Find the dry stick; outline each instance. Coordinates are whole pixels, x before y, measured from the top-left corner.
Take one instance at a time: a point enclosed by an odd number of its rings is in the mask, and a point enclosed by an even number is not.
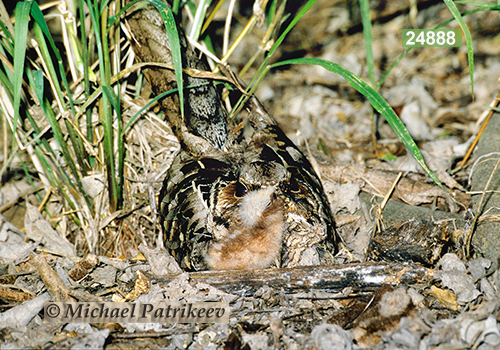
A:
[[[392,194],[397,184],[401,178],[403,174],[402,172],[399,172],[390,189],[387,193],[381,205],[380,206],[380,215],[381,213],[381,212],[384,208]]]
[[[390,189],[385,196],[382,202],[378,208],[378,216],[376,219],[377,224],[376,224],[378,232],[382,231],[380,225],[379,221],[381,217],[382,219],[382,212],[385,206],[390,198],[396,187],[403,174],[402,172],[399,172]],[[374,229],[372,233],[372,238],[375,233]]]
[[[4,300],[9,302],[20,303],[33,299],[36,295],[32,292],[31,291],[23,290],[20,291],[13,289],[17,287],[10,285],[0,285],[0,297]]]
[[[51,195],[54,190],[54,187],[52,186],[50,186],[47,191],[45,196],[40,204],[37,209],[41,213],[45,205],[48,201]]]
[[[432,280],[434,271],[413,263],[390,263],[386,262],[380,263],[369,262],[356,264],[333,266],[306,266],[291,268],[269,269],[259,270],[215,271],[195,272],[189,274],[190,280],[196,283],[205,283],[211,285],[228,293],[251,297],[260,287],[268,286],[277,291],[282,291],[286,293],[292,293],[316,290],[335,293],[340,293],[346,288],[352,288],[351,296],[363,293],[370,293],[376,291],[384,284],[402,285],[427,284]],[[175,277],[169,278],[161,278],[152,276],[152,282],[159,282],[164,285],[172,281]]]
[[[500,100],[500,92],[499,92],[495,99],[492,101],[491,106],[492,109],[490,110],[473,142],[468,150],[468,151],[460,164],[458,168],[463,168],[477,144],[479,140],[479,139],[486,127],[494,112],[493,108],[494,108],[499,104]]]
[[[72,301],[72,298],[70,297],[69,290],[64,284],[61,280],[58,275],[47,262],[43,256],[33,255],[32,260],[38,271],[42,280],[47,288],[48,291],[52,297],[53,301],[58,302],[67,302]]]
[[[382,231],[382,212],[393,193],[395,189],[403,174],[402,172],[399,172],[396,178],[393,182],[391,188],[387,192],[382,202],[378,207],[377,210],[377,214],[378,214],[375,218],[375,226],[373,230],[371,230],[370,241],[374,238],[375,234]],[[363,261],[366,261],[368,257],[365,254]],[[372,183],[370,185],[373,187]]]
[[[465,243],[466,252],[466,256],[470,259],[470,250],[473,234],[477,225],[478,220],[481,212],[482,212],[482,207],[485,195],[495,172],[498,167],[500,163],[500,157],[499,157],[488,179],[482,194],[480,200],[476,214],[475,214],[473,223],[469,230],[467,232]],[[500,93],[499,96],[500,98]]]

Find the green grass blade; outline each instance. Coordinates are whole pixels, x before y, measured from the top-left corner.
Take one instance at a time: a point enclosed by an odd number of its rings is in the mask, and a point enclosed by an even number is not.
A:
[[[37,70],[32,72],[33,76],[32,86],[35,93],[39,101],[43,101],[44,91],[44,79],[42,70]]]
[[[120,129],[121,127],[121,106],[120,99],[119,95],[115,94],[112,88],[108,86],[102,86],[102,91],[107,97],[108,101],[110,101],[111,105],[115,112],[117,117],[118,123],[118,149],[116,161],[116,173],[110,174],[117,179],[115,181],[116,185],[116,207],[121,208],[122,201],[123,183],[123,158],[124,154],[123,145],[123,134]],[[106,150],[106,152],[110,151],[110,157],[114,157],[115,153],[113,149],[109,150]],[[111,123],[111,130],[107,132],[113,132],[113,123]],[[113,145],[108,145],[108,147],[115,146]]]
[[[125,131],[132,125],[133,125],[138,118],[155,103],[159,101],[166,96],[177,92],[179,90],[177,89],[173,89],[159,95],[152,99],[145,105],[136,113],[134,115],[125,126],[122,130],[122,134],[125,134]]]
[[[109,4],[111,0],[105,0],[101,2],[100,3],[99,15],[102,16],[106,13],[106,8]]]
[[[499,4],[491,3],[486,3],[471,1],[462,1],[456,0],[453,2],[467,5],[471,5],[479,7],[483,10],[498,10],[499,8]]]
[[[20,107],[22,91],[22,85],[25,61],[27,42],[27,38],[30,16],[31,8],[34,1],[28,1],[26,2],[21,2],[17,3],[15,13],[15,30],[14,53],[14,59],[13,104],[14,111],[13,128],[12,132],[15,134],[19,118],[20,118]],[[13,137],[12,149],[14,149],[15,137]]]
[[[12,100],[13,85],[12,84],[13,79],[11,74],[9,78],[9,76],[1,70],[0,71],[0,83],[4,88],[8,95],[11,99]],[[10,72],[10,70],[8,70],[6,71]]]
[[[375,86],[374,65],[373,49],[372,26],[370,15],[369,0],[360,0],[360,6],[363,29],[363,33],[366,53],[366,58],[368,69],[369,76],[372,86]]]
[[[50,113],[47,115],[53,132],[58,135],[57,140],[58,144],[62,151],[73,176],[77,184],[77,187],[84,193],[82,184],[81,183],[81,176],[74,162],[75,158],[79,163],[80,169],[83,169],[83,160],[81,156],[80,140],[76,134],[72,126],[66,118],[70,118],[68,114],[65,118],[64,116],[64,121],[69,134],[74,152],[72,153],[62,136],[62,131],[56,118]],[[60,105],[62,109],[60,112],[65,114],[65,108],[63,96],[60,85],[58,81],[59,78],[54,67],[49,50],[41,29],[37,22],[35,22],[33,29],[40,51],[49,75],[52,81],[53,87],[53,92],[59,96],[61,103]],[[89,206],[91,202],[89,198],[87,198]]]
[[[117,24],[121,19],[121,16],[130,8],[138,3],[143,2],[145,2],[145,0],[133,0],[121,8],[119,12],[115,15],[111,16],[108,20],[108,23],[107,34],[113,25]]]
[[[43,30],[39,24],[39,22],[35,22],[35,24],[33,27],[33,32],[37,43],[41,53],[41,55],[46,67],[48,76],[50,79],[53,86],[52,92],[57,95],[57,97],[61,103],[58,105],[62,108],[61,113],[65,111],[64,96],[60,83],[59,84],[60,79],[52,60],[52,56],[46,41],[46,36],[43,35]]]
[[[47,39],[49,43],[53,53],[55,55],[58,65],[58,69],[61,81],[64,87],[67,92],[67,98],[69,102],[72,114],[73,116],[75,113],[74,105],[72,100],[68,82],[66,78],[66,70],[59,50],[56,45],[54,40],[49,30],[44,17],[37,3],[34,3],[31,10],[31,14],[35,22],[37,23]],[[79,147],[83,147],[81,143],[77,143]],[[60,88],[59,87],[58,91],[62,90]]]
[[[80,26],[81,54],[83,63],[85,98],[86,96],[87,101],[91,93],[90,91],[89,57],[88,42],[87,37],[86,26]],[[86,109],[86,119],[87,139],[91,144],[93,141],[93,133],[92,114],[90,109]],[[80,23],[86,23],[86,18],[84,0],[78,0],[78,10]],[[92,164],[95,160],[91,157],[89,157],[89,162]],[[75,117],[76,121],[79,119]],[[89,67],[87,70],[86,67]]]
[[[103,86],[102,88],[104,93],[107,97],[109,101],[110,101],[112,106],[115,111],[115,112],[120,113],[120,101],[119,97],[115,94],[112,88],[108,86]]]
[[[44,175],[45,174],[52,185],[59,190],[61,194],[65,199],[65,201],[69,206],[71,210],[77,210],[77,206],[73,202],[72,196],[67,195],[68,190],[78,197],[80,192],[71,191],[71,187],[64,187],[58,179],[62,179],[60,172],[63,168],[57,168],[57,164],[55,160],[56,159],[55,155],[51,154],[52,158],[46,156],[40,147],[35,147],[35,150],[37,157],[40,161],[45,171]],[[77,216],[71,216],[77,225],[81,225],[81,224]]]
[[[136,113],[132,117],[122,130],[122,134],[125,134],[125,132],[130,126],[134,124],[137,119],[147,110],[155,103],[159,101],[165,97],[172,94],[176,93],[179,89],[172,89],[161,94],[152,99],[145,105]],[[189,85],[184,87],[184,89],[188,89],[196,87],[198,87],[201,85]]]
[[[0,41],[1,45],[5,48],[10,55],[12,55],[14,51],[14,47],[13,42],[14,44],[14,39],[2,21],[0,21],[0,29],[2,33],[4,33],[5,36],[7,40],[2,40]]]
[[[51,184],[63,192],[64,190],[59,180],[54,175],[55,169],[58,175],[59,173],[59,178],[65,183],[68,188],[71,187],[75,188],[71,181],[70,177],[66,171],[65,167],[60,165],[53,161],[53,166],[48,167],[45,157],[50,157],[54,160],[57,159],[54,151],[51,147],[46,139],[42,138],[37,141],[35,149],[39,150],[43,149],[46,151],[37,153],[39,159],[45,170],[44,175],[53,174],[47,178]],[[44,100],[44,81],[43,72],[40,70],[36,70],[29,74],[28,77],[31,85],[39,101],[42,101],[41,105],[42,109],[47,117],[47,120],[52,120],[53,115],[51,107],[46,98]],[[29,114],[28,117],[33,127],[35,133],[34,138],[37,138],[41,131]],[[68,202],[74,210],[74,204],[72,203],[70,198],[68,198]],[[57,136],[60,137],[61,133]]]
[[[160,0],[138,0],[131,2],[125,6],[123,8],[113,21],[118,20],[121,14],[138,2],[143,1],[147,2],[155,6],[159,12],[163,20],[170,43],[171,52],[174,65],[174,70],[178,87],[183,86],[182,59],[180,41],[174,14],[176,11],[170,10],[172,9]],[[181,115],[184,117],[184,97],[183,89],[178,89]],[[178,0],[177,2],[177,9],[178,11]]]
[[[60,53],[50,32],[42,12],[36,3],[31,7],[31,14],[35,22],[34,30],[37,41],[53,85],[53,91],[57,96],[58,100],[60,101],[61,113],[65,114],[64,121],[69,134],[74,152],[74,157],[70,161],[76,160],[84,176],[88,169],[85,160],[87,156],[84,149],[83,142],[72,125],[78,125],[73,118],[76,112],[74,106],[66,77],[66,73]],[[53,63],[52,55],[56,56],[57,64],[57,70]],[[64,113],[68,110],[65,100],[69,102],[71,113]],[[66,95],[66,100],[60,82],[61,81],[67,94]],[[74,174],[77,181],[80,182],[80,176]],[[67,120],[72,119],[72,124]],[[50,46],[50,51],[47,42]]]
[[[474,100],[474,84],[473,80],[474,68],[473,47],[471,35],[469,30],[458,9],[455,4],[452,0],[443,0],[448,7],[450,11],[460,26],[465,36],[467,48],[469,69],[470,74],[471,86],[472,97]]]
[[[103,92],[100,105],[99,112],[103,121],[103,130],[104,134],[103,141],[104,159],[106,167],[106,174],[108,185],[110,208],[111,212],[120,209],[121,200],[119,196],[120,191],[118,187],[118,182],[117,165],[115,160],[114,133],[114,117],[112,107],[112,102],[104,91],[111,88],[111,66],[109,50],[109,44],[107,30],[106,32],[108,16],[100,16],[100,13],[107,10],[98,7],[98,2],[94,0],[94,6],[90,12],[93,23],[94,32],[96,33],[96,41],[98,49],[99,59],[100,79],[101,87]]]
[[[211,0],[200,0],[196,10],[194,19],[193,20],[192,28],[191,32],[189,36],[193,41],[198,41],[201,31],[207,10],[211,2]]]
[[[437,178],[427,166],[424,161],[423,157],[414,141],[411,137],[402,121],[398,117],[394,111],[381,95],[375,90],[353,73],[343,68],[339,65],[322,59],[310,58],[297,58],[279,62],[269,66],[269,69],[281,66],[293,64],[304,64],[317,65],[342,76],[348,83],[367,98],[371,104],[387,121],[400,138],[404,144],[417,161],[431,178],[446,192],[446,190]]]
[[[11,97],[11,101],[13,101],[12,97],[14,89],[13,90],[14,76],[14,66],[13,62],[14,50],[14,45],[12,40],[11,48],[7,48],[6,49],[4,45],[0,45],[0,54],[9,59],[7,64],[4,60],[0,60],[1,66],[4,70],[0,70],[4,76],[5,82],[2,82],[3,86],[8,92]],[[1,40],[2,44],[6,40]]]
[[[166,5],[159,0],[145,0],[155,6],[159,12],[164,22],[167,33],[170,43],[170,47],[173,61],[177,84],[178,88],[183,86],[182,60],[181,49],[177,27],[174,15],[170,7]],[[179,98],[180,104],[181,116],[184,117],[184,97],[183,89],[179,89]]]
[[[172,10],[175,16],[177,15],[179,10],[180,0],[175,0],[173,1]]]
[[[275,17],[278,6],[277,5],[277,0],[273,0],[269,3],[268,8],[270,9],[268,9],[266,18],[267,22],[267,27],[269,27],[270,26],[272,22],[274,17]]]
[[[36,189],[37,185],[36,187],[34,180],[33,182],[33,175],[31,174],[30,173],[25,163],[26,162],[22,160],[22,156],[17,152],[17,156],[20,161],[21,167],[22,167],[25,174],[25,178],[28,183],[30,184],[33,189]],[[40,202],[44,199],[40,196],[40,195],[39,191],[35,191],[34,194]]]
[[[64,138],[64,135],[61,129],[57,119],[53,112],[49,102],[45,98],[41,105],[47,119],[50,125],[53,134],[56,141],[71,172],[74,176],[77,185],[73,184],[71,179],[61,167],[56,163],[53,165],[54,169],[52,170],[58,171],[62,179],[66,184],[68,188],[78,188],[81,193],[86,194],[81,183],[80,178],[73,159],[74,156],[71,153]],[[47,153],[55,155],[51,147],[47,145],[46,149],[50,148]],[[37,130],[37,134],[39,134],[41,130]]]

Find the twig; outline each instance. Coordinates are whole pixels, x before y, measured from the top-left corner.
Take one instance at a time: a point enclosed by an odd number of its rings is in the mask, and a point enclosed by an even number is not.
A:
[[[370,262],[357,264],[334,266],[308,266],[292,268],[238,271],[210,271],[189,273],[190,280],[194,282],[200,282],[209,284],[226,292],[246,296],[250,296],[261,287],[266,286],[288,293],[292,293],[315,290],[336,293],[342,292],[346,287],[352,288],[351,295],[361,292],[374,292],[384,284],[400,284],[407,285],[427,283],[432,279],[433,274],[432,270],[413,263],[378,263]],[[174,278],[156,278],[152,275],[152,281],[167,283]],[[401,274],[402,269],[405,273]]]

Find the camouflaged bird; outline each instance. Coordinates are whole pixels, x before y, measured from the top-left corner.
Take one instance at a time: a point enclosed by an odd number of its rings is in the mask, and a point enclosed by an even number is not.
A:
[[[319,178],[304,155],[283,132],[255,98],[250,99],[246,107],[248,114],[246,121],[254,130],[249,138],[243,138],[244,123],[230,125],[216,89],[211,81],[184,76],[189,84],[197,83],[202,86],[196,90],[186,90],[185,108],[187,116],[183,119],[177,114],[172,116],[172,107],[178,100],[173,99],[161,102],[174,131],[181,143],[181,149],[176,156],[165,180],[159,198],[159,205],[166,247],[185,270],[234,270],[326,264],[332,263],[338,240],[331,211]],[[128,17],[134,50],[141,61],[148,61],[171,63],[169,44],[161,19],[156,10],[147,8]],[[144,72],[157,95],[165,90],[165,86],[176,87],[175,77],[171,71],[153,68]],[[206,70],[206,63],[197,59],[180,30],[184,67]],[[211,112],[204,114],[203,108]]]

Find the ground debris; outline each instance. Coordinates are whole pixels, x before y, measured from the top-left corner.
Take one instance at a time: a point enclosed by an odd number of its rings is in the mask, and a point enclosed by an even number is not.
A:
[[[395,224],[382,232],[375,234],[368,247],[367,256],[374,261],[414,261],[429,266],[433,266],[441,256],[442,252],[449,243],[450,235],[448,222],[443,222],[435,224],[427,221],[409,220]]]
[[[488,261],[482,257],[464,264],[456,255],[449,253],[441,258],[433,270],[406,263],[370,263],[345,266],[323,267],[306,267],[295,269],[275,269],[234,273],[224,272],[185,273],[168,278],[137,270],[134,279],[136,287],[119,281],[121,272],[97,257],[98,267],[79,281],[64,289],[70,296],[76,287],[82,293],[93,295],[96,290],[106,291],[110,282],[131,295],[141,281],[148,281],[149,289],[144,289],[136,300],[142,302],[179,301],[186,302],[211,301],[225,301],[230,303],[231,314],[229,324],[197,325],[167,324],[130,324],[100,325],[86,324],[48,328],[41,328],[43,316],[38,315],[45,302],[62,295],[60,291],[51,296],[47,292],[17,307],[28,307],[29,312],[11,308],[0,314],[4,328],[2,335],[3,347],[45,347],[50,348],[91,346],[95,348],[112,348],[120,346],[153,346],[157,341],[168,348],[181,347],[192,349],[246,348],[287,347],[299,349],[313,347],[327,349],[336,344],[344,349],[375,348],[415,348],[423,343],[428,347],[443,344],[458,344],[462,346],[479,346],[478,349],[493,349],[500,340],[500,333],[496,317],[500,312],[500,301],[496,292],[489,301],[482,286],[486,283],[494,290],[498,284],[496,274],[488,274]],[[39,257],[58,277],[67,275],[75,265],[67,263],[63,257],[52,256],[48,259]],[[96,284],[96,269],[114,270],[109,282]],[[458,301],[453,305],[444,301],[435,290],[446,292],[448,297]],[[24,335],[38,332],[37,341],[28,341]],[[111,301],[112,293],[101,293],[101,301]],[[8,315],[23,315],[22,320]],[[147,262],[134,265],[148,267]],[[262,279],[260,286],[257,277]]]

